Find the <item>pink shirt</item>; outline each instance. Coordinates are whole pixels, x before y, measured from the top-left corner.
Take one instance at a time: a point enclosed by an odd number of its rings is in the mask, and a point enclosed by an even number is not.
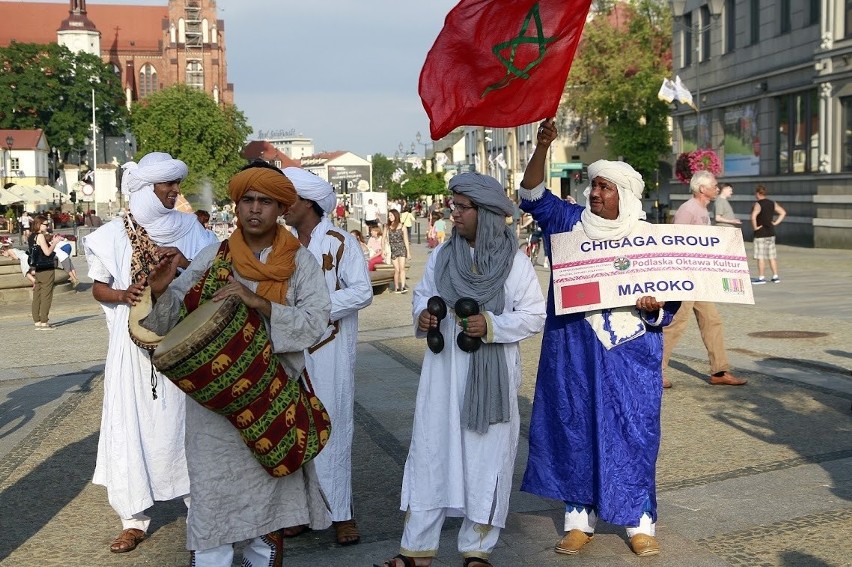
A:
[[[673,224],[711,225],[709,213],[706,207],[697,199],[694,197],[681,205],[677,210],[673,219]]]

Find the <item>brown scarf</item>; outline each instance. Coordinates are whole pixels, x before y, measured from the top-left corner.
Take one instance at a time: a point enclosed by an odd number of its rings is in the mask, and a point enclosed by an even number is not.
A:
[[[257,294],[273,302],[281,304],[285,303],[289,280],[296,268],[295,256],[301,244],[284,226],[278,225],[270,253],[265,264],[258,259],[247,245],[239,228],[229,238],[232,261],[237,273],[250,280],[258,282]]]

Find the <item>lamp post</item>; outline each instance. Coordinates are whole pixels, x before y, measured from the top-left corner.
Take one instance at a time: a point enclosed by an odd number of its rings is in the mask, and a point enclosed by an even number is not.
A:
[[[6,137],[5,141],[7,148],[7,152],[6,152],[8,163],[8,167],[5,167],[4,186],[8,184],[8,180],[10,176],[11,170],[11,150],[14,143],[14,137],[10,135]]]
[[[712,26],[720,17],[724,8],[725,0],[707,0],[707,6],[711,19],[705,26],[701,26],[700,7],[698,11],[699,17],[693,17],[690,26],[683,25],[680,21],[685,15],[687,0],[671,0],[672,13],[677,24],[695,38],[695,54],[692,64],[695,70],[696,94],[695,100],[696,118],[696,147],[701,147],[701,110],[700,87],[700,60],[702,43],[701,39],[704,33],[712,30]],[[684,53],[693,47],[685,46]]]

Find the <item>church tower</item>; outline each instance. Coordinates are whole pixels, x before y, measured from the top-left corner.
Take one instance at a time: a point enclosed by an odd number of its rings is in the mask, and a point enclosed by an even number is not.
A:
[[[75,53],[84,52],[101,57],[100,43],[100,33],[92,22],[87,16],[86,5],[86,0],[69,0],[70,6],[68,18],[62,21],[61,25],[57,32],[57,44],[65,46]]]

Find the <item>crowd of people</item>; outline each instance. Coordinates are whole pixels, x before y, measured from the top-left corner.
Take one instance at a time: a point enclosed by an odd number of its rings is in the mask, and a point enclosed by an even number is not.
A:
[[[412,257],[411,229],[418,217],[428,219],[428,260],[412,295],[413,336],[426,340],[408,455],[401,480],[401,509],[406,512],[398,554],[378,567],[424,567],[433,563],[446,517],[461,517],[457,546],[466,567],[487,567],[507,518],[519,438],[520,341],[543,332],[529,432],[529,455],[520,490],[565,503],[564,526],[554,552],[572,556],[592,541],[598,520],[625,527],[629,547],[637,556],[657,556],[656,462],[660,444],[662,391],[672,385],[663,372],[693,311],[709,354],[711,385],[744,385],[747,381],[732,374],[725,352],[721,320],[713,302],[671,301],[647,293],[626,306],[557,316],[552,282],[543,295],[534,266],[519,247],[520,230],[534,227],[546,244],[553,234],[578,231],[593,242],[625,238],[644,221],[642,176],[626,162],[599,160],[589,165],[585,207],[546,189],[546,160],[557,131],[552,119],[542,123],[514,203],[496,178],[476,173],[457,174],[448,182],[451,198],[431,203],[390,202],[385,224],[372,201],[364,207],[368,235],[348,228],[333,186],[316,175],[294,166],[282,170],[258,160],[231,177],[228,188],[234,215],[233,231],[224,240],[209,229],[210,212],[184,213],[174,209],[188,166],[169,154],[154,152],[122,166],[127,213],[104,223],[92,211],[85,215],[94,230],[83,242],[94,297],[103,308],[109,335],[100,433],[93,482],[103,485],[122,527],[108,548],[115,553],[131,552],[148,536],[154,502],[183,498],[188,510],[186,543],[193,566],[231,566],[237,542],[244,541],[242,565],[282,565],[284,539],[331,527],[339,546],[361,542],[351,485],[358,313],[374,301],[369,272],[384,263],[393,267],[395,293],[408,293],[407,266]],[[187,379],[179,381],[150,357],[156,345],[205,306],[218,315],[233,304],[258,315],[264,338],[255,338],[255,327],[243,327],[247,349],[266,350],[288,381],[315,395],[331,426],[313,453],[293,469],[263,464],[273,442],[266,438],[247,445],[246,430],[267,419],[241,396],[246,390],[276,400],[282,386],[240,370],[225,372],[233,399],[217,408]],[[57,261],[78,285],[69,250],[44,214],[19,218],[26,252],[4,242],[3,255],[16,259],[33,286],[32,318],[36,329],[48,329]],[[741,223],[727,202],[734,189],[699,171],[690,182],[692,197],[675,212],[674,223],[739,227]],[[760,186],[751,216],[762,284],[766,260],[779,283],[773,229],[787,214]],[[317,425],[297,422],[287,409],[277,427],[301,446]]]

